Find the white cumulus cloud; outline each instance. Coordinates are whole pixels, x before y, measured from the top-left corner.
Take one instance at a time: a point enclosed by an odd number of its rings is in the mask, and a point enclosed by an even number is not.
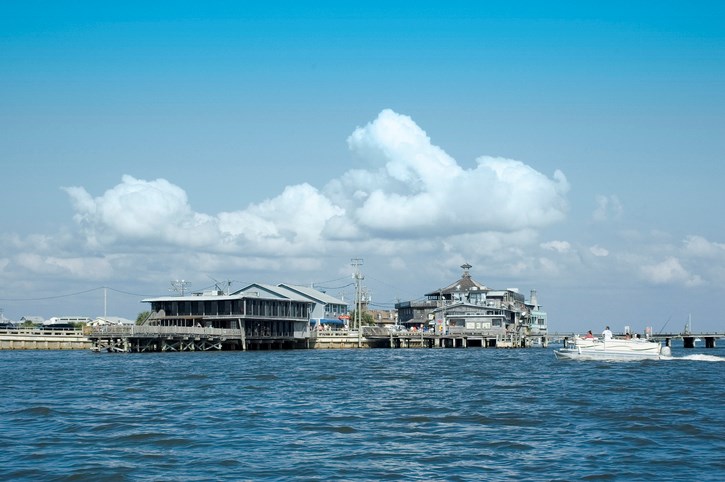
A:
[[[539,244],[541,248],[546,250],[555,251],[559,253],[564,253],[569,252],[571,248],[571,244],[566,241],[562,241],[555,240]]]
[[[144,180],[125,174],[118,184],[95,198],[82,187],[65,188],[73,203],[76,220],[89,247],[107,251],[116,245],[171,246],[191,249],[195,252],[230,253],[252,256],[291,256],[327,252],[334,247],[341,249],[353,243],[391,256],[410,250],[410,243],[418,243],[417,249],[427,249],[430,238],[435,236],[441,244],[456,237],[489,235],[514,239],[513,233],[526,233],[525,238],[530,239],[534,230],[564,220],[568,207],[566,197],[569,187],[565,175],[558,170],[550,178],[518,160],[480,156],[474,168],[465,169],[432,141],[410,117],[384,109],[374,121],[355,130],[348,139],[349,148],[368,163],[367,169],[354,169],[331,181],[320,190],[307,183],[284,187],[279,195],[250,205],[243,209],[207,214],[194,211],[183,188],[164,179]],[[564,244],[551,244],[548,249],[567,249]]]
[[[101,197],[93,198],[83,187],[70,187],[65,189],[70,196],[76,211],[74,218],[82,227],[89,243],[93,247],[106,245],[119,239],[146,240],[158,239],[174,243],[181,239],[194,240],[192,244],[200,245],[209,240],[208,236],[198,237],[205,233],[211,220],[209,216],[193,212],[183,189],[163,179],[151,181],[140,180],[128,175],[124,175],[120,184],[106,191]]]
[[[346,209],[347,219],[362,231],[399,236],[418,236],[430,234],[431,229],[436,228],[454,235],[487,231],[509,232],[529,228],[538,228],[563,220],[568,208],[566,196],[569,186],[563,173],[556,171],[551,179],[522,162],[505,158],[479,157],[475,169],[465,169],[439,147],[433,144],[424,131],[407,116],[384,109],[374,121],[355,130],[348,140],[349,147],[373,167],[370,171],[354,170],[328,184],[323,191]]]
[[[599,257],[605,257],[609,255],[609,251],[608,250],[597,245],[596,245],[589,247],[589,250],[594,256]]]
[[[691,274],[685,269],[677,258],[673,257],[668,257],[667,259],[655,264],[646,265],[641,268],[641,272],[645,279],[655,284],[683,284],[686,286],[697,286],[703,283],[700,276]]]
[[[703,237],[692,235],[685,238],[684,243],[684,251],[688,254],[697,257],[708,258],[721,257],[725,255],[725,244],[721,243],[712,242]]]

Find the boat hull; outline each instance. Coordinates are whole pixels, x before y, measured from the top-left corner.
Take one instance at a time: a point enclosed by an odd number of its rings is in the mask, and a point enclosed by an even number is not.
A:
[[[623,361],[654,360],[658,360],[668,355],[669,349],[663,349],[660,343],[640,340],[610,340],[602,341],[594,339],[595,340],[579,340],[553,352],[557,359],[588,360]]]

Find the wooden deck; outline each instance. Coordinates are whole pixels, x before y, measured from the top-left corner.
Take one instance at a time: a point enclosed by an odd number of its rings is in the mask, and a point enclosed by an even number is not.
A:
[[[124,352],[169,352],[231,350],[260,350],[278,348],[304,348],[308,339],[299,337],[292,333],[279,333],[272,337],[262,332],[253,332],[247,333],[239,329],[226,329],[206,327],[154,326],[145,325],[119,326],[107,325],[88,329],[87,336],[92,342],[92,350],[97,351]]]

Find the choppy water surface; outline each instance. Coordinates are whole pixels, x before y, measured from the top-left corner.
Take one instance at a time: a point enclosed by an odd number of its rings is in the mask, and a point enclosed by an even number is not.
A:
[[[0,480],[294,480],[725,480],[725,349],[675,350],[673,361],[617,363],[556,361],[550,349],[513,350],[477,349],[407,349],[137,354],[95,354],[77,351],[0,351],[1,406],[0,411]]]

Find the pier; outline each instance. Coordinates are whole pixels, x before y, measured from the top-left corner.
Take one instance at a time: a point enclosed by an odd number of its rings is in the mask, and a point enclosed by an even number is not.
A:
[[[489,330],[462,330],[445,333],[437,333],[433,331],[414,331],[388,332],[384,329],[377,329],[373,328],[365,331],[365,338],[376,347],[403,348],[518,348],[536,346],[547,347],[548,341],[545,336],[524,336],[511,333],[496,333]]]
[[[189,326],[115,325],[88,327],[82,330],[59,330],[30,328],[0,329],[0,350],[87,350],[123,353],[258,350],[385,348],[545,348],[554,343],[562,343],[579,335],[573,333],[555,333],[534,335],[494,334],[490,332],[473,330],[442,334],[431,331],[406,331],[394,332],[378,327],[363,327],[362,333],[356,330],[335,330],[321,331],[311,330],[302,334],[291,331],[248,328],[244,324],[238,329]],[[696,339],[703,341],[701,347],[708,349],[716,348],[717,338],[725,338],[725,333],[671,333],[652,335],[649,339],[661,342],[670,347],[681,340],[683,348],[690,349],[697,347]]]
[[[369,348],[375,345],[375,340],[370,340],[355,330],[340,330],[320,331],[310,330],[301,337],[299,333],[269,330],[262,326],[259,330],[253,329],[247,331],[243,323],[241,328],[230,329],[226,328],[140,325],[141,326],[106,326],[87,328],[87,336],[93,351],[104,351],[120,353],[166,352],[212,351],[306,349],[336,349]]]
[[[141,325],[137,326],[103,326],[86,329],[93,350],[123,353],[205,351],[295,349],[405,348],[516,348],[537,346],[546,347],[548,343],[547,336],[532,336],[524,337],[472,331],[442,334],[420,331],[391,332],[385,328],[375,327],[363,327],[362,331],[352,330],[333,330],[321,331],[311,330],[301,337],[292,333],[271,332],[267,330],[249,331],[243,328],[235,329],[188,326],[190,327]]]
[[[92,342],[86,336],[82,330],[63,330],[32,328],[6,328],[0,330],[0,350],[69,350],[88,349],[92,346]]]
[[[91,343],[94,351],[122,352],[126,353],[208,351],[260,350],[281,349],[308,348],[307,340],[295,336],[294,332],[259,330],[251,330],[227,328],[143,325],[120,326],[108,326],[92,327],[87,330],[87,336]]]
[[[680,334],[660,334],[652,335],[651,339],[664,342],[666,346],[671,347],[673,340],[682,340],[684,348],[695,348],[697,339],[703,340],[705,348],[716,348],[716,340],[719,338],[725,338],[725,333],[721,334],[715,333],[703,333],[699,334],[685,333]]]
[[[240,328],[232,329],[226,328],[140,325],[136,326],[104,326],[87,328],[87,336],[94,351],[104,351],[124,353],[162,352],[295,349],[403,348],[517,348],[535,346],[547,347],[548,341],[545,336],[524,337],[473,331],[442,334],[420,331],[391,332],[385,328],[375,327],[363,327],[362,331],[352,330],[331,330],[321,331],[311,330],[303,335],[265,330],[245,330],[243,323]]]

